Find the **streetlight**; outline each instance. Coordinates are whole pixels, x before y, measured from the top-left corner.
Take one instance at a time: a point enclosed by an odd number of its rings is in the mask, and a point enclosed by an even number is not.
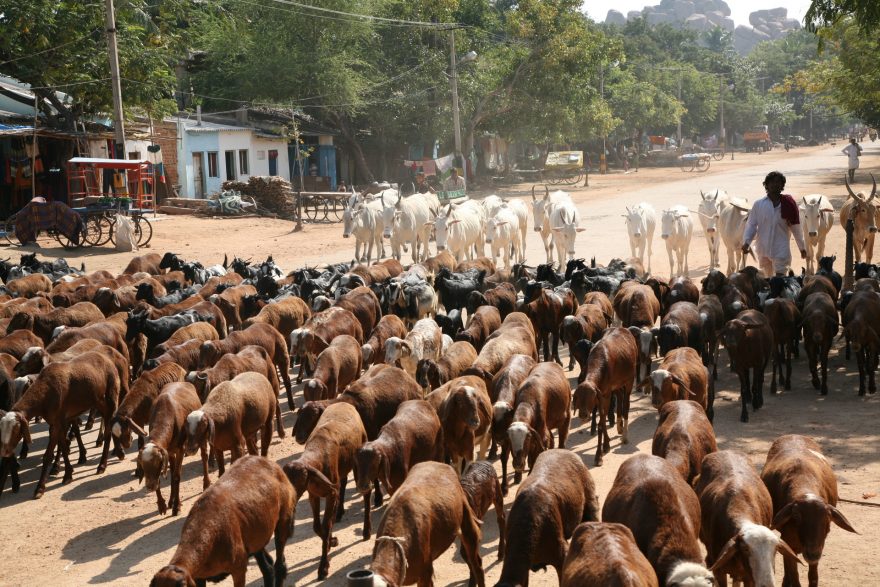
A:
[[[466,63],[475,61],[477,57],[477,53],[472,50],[465,54],[460,61],[456,59],[454,29],[450,29],[450,61],[451,77],[450,79],[451,85],[455,149],[456,157],[461,156],[462,152],[459,105],[458,97],[457,74],[457,66]]]

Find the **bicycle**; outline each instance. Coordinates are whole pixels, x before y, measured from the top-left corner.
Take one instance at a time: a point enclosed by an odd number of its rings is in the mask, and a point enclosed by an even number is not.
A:
[[[143,210],[137,209],[132,209],[129,213],[129,218],[133,225],[133,229],[136,240],[137,247],[144,247],[150,242],[153,232],[152,226],[148,219],[143,215]],[[115,232],[115,213],[108,211],[104,214],[109,214],[113,213],[113,216],[104,216],[110,224],[108,240],[116,247]]]

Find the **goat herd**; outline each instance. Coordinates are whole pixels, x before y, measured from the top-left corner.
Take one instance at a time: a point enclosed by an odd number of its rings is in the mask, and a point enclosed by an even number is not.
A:
[[[558,274],[551,263],[529,268],[521,262],[500,270],[486,256],[460,262],[446,249],[405,269],[395,258],[369,265],[304,268],[286,274],[270,259],[255,267],[240,259],[210,267],[167,253],[136,256],[120,275],[71,269],[63,260],[44,263],[27,254],[18,265],[0,261],[2,289],[0,359],[0,492],[8,479],[19,490],[19,459],[25,459],[34,420],[48,424],[48,440],[34,497],[42,497],[50,474],[64,461],[63,484],[72,481],[71,442],[77,440],[80,465],[86,461],[79,428],[100,416],[101,474],[111,452],[120,459],[137,438],[135,474],[156,497],[159,514],[178,515],[183,458],[200,453],[204,490],[190,509],[171,563],[155,574],[151,586],[199,585],[229,575],[242,587],[249,557],[255,557],[267,585],[282,585],[287,572],[283,549],[292,532],[296,502],[307,493],[322,546],[318,577],[329,577],[334,522],[342,517],[349,472],[364,506],[363,539],[372,537],[370,507],[382,504],[382,490],[392,496],[377,526],[368,585],[432,585],[433,563],[459,536],[471,586],[485,584],[480,552],[481,520],[494,505],[500,535],[501,585],[527,585],[530,571],[553,565],[565,586],[655,585],[680,586],[726,585],[726,576],[762,587],[773,585],[774,554],[783,554],[786,585],[797,585],[797,565],[807,561],[810,586],[818,583],[817,567],[831,522],[855,532],[839,509],[836,477],[816,442],[801,436],[781,436],[772,446],[760,477],[742,452],[717,450],[712,424],[718,345],[723,342],[741,384],[742,420],[761,407],[764,369],[772,357],[773,380],[790,389],[791,359],[802,336],[816,388],[827,394],[827,357],[842,316],[846,341],[859,358],[860,392],[873,391],[880,327],[880,290],[873,266],[862,264],[854,291],[839,295],[841,281],[826,257],[815,276],[764,279],[752,266],[727,275],[713,269],[699,287],[687,278],[647,280],[641,266],[614,260],[605,268],[571,259]],[[582,457],[564,448],[573,410],[599,434],[594,465],[599,466],[610,445],[609,426],[627,442],[630,395],[634,385],[649,394],[660,415],[651,455],[638,454],[623,462],[600,514],[596,489]],[[285,437],[279,394],[282,383],[296,420],[292,433],[304,451],[281,467],[266,457],[273,432]],[[561,340],[581,369],[573,394],[558,353]],[[510,511],[504,512],[510,458],[517,493]],[[306,381],[296,410],[290,360],[299,364],[296,383]],[[554,212],[561,227],[576,230],[577,216]],[[484,459],[500,451],[502,476]],[[164,499],[160,479],[170,473],[170,501]],[[214,465],[222,476],[212,484],[208,470]],[[274,535],[276,560],[264,549]]]

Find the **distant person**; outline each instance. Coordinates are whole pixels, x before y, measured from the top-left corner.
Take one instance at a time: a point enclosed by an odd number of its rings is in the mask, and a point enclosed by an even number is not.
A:
[[[850,143],[841,151],[848,156],[848,167],[849,181],[853,183],[854,179],[855,170],[859,168],[859,158],[862,153],[862,149],[858,144],[855,138],[850,138]]]
[[[798,206],[792,196],[781,193],[786,183],[786,177],[776,170],[766,176],[763,184],[767,195],[756,201],[749,214],[743,239],[742,254],[748,254],[753,240],[757,239],[755,248],[760,267],[766,277],[785,275],[791,263],[790,236],[793,235],[802,259],[806,259],[806,251]]]
[[[449,178],[445,181],[444,187],[445,191],[456,191],[465,189],[465,183],[463,178],[460,175],[459,177],[457,168],[453,167],[451,170],[451,174]]]
[[[338,192],[347,192],[348,190],[346,185],[344,181],[340,181],[340,182],[337,189]]]
[[[426,176],[424,172],[418,172],[415,177],[415,192],[424,194],[425,193],[435,193],[435,190],[428,184],[426,180]]]

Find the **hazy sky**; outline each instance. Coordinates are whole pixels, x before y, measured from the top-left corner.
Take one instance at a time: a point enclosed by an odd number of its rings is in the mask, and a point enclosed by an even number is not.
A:
[[[797,19],[802,22],[804,15],[810,4],[810,0],[726,0],[732,12],[732,17],[736,25],[749,25],[748,16],[753,11],[769,8],[784,7],[788,9],[788,17]],[[584,0],[584,6],[588,15],[597,22],[603,22],[609,9],[613,8],[625,14],[629,11],[634,10],[640,10],[646,6],[658,5],[660,1],[640,0],[616,0],[612,2],[597,0]]]

